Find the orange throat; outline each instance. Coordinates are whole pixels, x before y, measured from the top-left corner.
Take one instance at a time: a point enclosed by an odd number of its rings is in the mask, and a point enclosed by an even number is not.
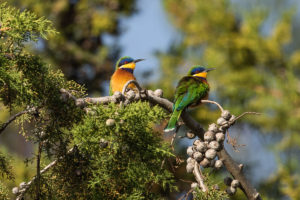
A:
[[[132,80],[136,80],[136,79],[132,73],[124,69],[117,69],[113,75],[112,74],[110,85],[111,83],[111,88],[113,93],[117,91],[122,92],[124,86],[128,81]],[[134,84],[130,84],[127,88],[136,89],[135,85]]]

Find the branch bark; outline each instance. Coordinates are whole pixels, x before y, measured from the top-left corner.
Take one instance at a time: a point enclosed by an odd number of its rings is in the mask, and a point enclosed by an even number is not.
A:
[[[8,121],[2,124],[0,128],[0,134],[5,130],[7,126],[17,118],[22,115],[27,113],[36,112],[37,108],[35,107],[30,107],[10,117]]]
[[[38,147],[37,162],[37,172],[36,179],[37,183],[36,185],[37,195],[36,199],[39,200],[40,198],[40,175],[41,177],[40,170],[40,164],[41,156],[42,148],[42,144],[43,143],[39,142]]]
[[[200,188],[203,192],[207,192],[208,190],[208,189],[204,182],[204,179],[200,171],[202,169],[199,169],[200,166],[199,165],[196,161],[195,164],[194,168],[193,173],[198,183]]]
[[[61,98],[63,101],[67,101],[68,99],[72,99],[75,103],[75,105],[81,107],[81,108],[85,107],[90,104],[107,104],[111,102],[117,103],[122,99],[125,97],[119,92],[117,92],[112,96],[101,97],[93,98],[88,98],[90,97],[84,98],[77,98],[71,94],[71,93],[64,89],[60,89],[61,95],[62,93]]]
[[[221,112],[225,111],[224,110],[221,105],[214,101],[208,100],[201,100],[202,103],[209,103],[217,105]]]
[[[222,160],[227,170],[235,179],[239,180],[241,189],[247,197],[250,200],[260,200],[261,198],[260,194],[255,189],[248,180],[243,173],[241,168],[239,166],[232,158],[225,149],[222,149],[221,151],[217,153],[218,157]]]

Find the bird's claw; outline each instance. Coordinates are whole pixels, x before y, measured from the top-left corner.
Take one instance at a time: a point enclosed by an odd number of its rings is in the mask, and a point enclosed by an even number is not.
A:
[[[149,97],[148,96],[148,91],[146,89],[142,89],[141,91],[140,89],[140,97],[143,98]]]

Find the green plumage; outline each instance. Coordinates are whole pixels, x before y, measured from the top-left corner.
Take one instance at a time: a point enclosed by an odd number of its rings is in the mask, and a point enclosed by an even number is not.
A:
[[[195,106],[199,104],[200,104],[201,100],[207,97],[208,95],[209,90],[209,86],[205,78],[198,77],[196,76],[189,75],[184,77],[179,81],[179,82],[175,92],[175,96],[173,110],[170,120],[166,129],[165,130],[166,132],[174,130],[176,126],[176,122],[177,122],[180,116],[182,111],[189,106]]]

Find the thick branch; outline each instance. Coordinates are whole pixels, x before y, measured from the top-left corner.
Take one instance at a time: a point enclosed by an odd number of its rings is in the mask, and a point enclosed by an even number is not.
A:
[[[187,126],[193,131],[202,139],[205,131],[203,127],[198,123],[184,110],[181,115],[181,117],[185,124]],[[143,99],[147,100],[154,105],[158,105],[161,107],[165,109],[169,112],[172,112],[173,107],[173,103],[166,99],[152,95],[148,92],[148,96]]]
[[[222,160],[226,168],[231,174],[235,179],[239,180],[241,187],[240,187],[243,191],[249,200],[260,200],[261,198],[259,194],[256,190],[247,179],[242,172],[241,168],[239,166],[231,157],[225,149],[222,149],[221,151],[217,153],[218,157]]]
[[[36,109],[38,108],[34,107],[29,107],[31,108],[27,108],[27,109],[16,114],[10,117],[8,121],[2,124],[0,128],[0,134],[5,130],[7,126],[17,118],[22,115],[27,113],[36,112]]]
[[[61,99],[65,101],[69,100],[67,99],[72,99],[75,103],[75,105],[83,108],[90,104],[107,104],[111,102],[117,103],[118,102],[123,98],[123,95],[119,92],[115,93],[113,96],[109,96],[93,98],[88,98],[90,97],[84,98],[77,98],[71,94],[71,93],[64,89],[60,89],[61,95],[62,93]]]

